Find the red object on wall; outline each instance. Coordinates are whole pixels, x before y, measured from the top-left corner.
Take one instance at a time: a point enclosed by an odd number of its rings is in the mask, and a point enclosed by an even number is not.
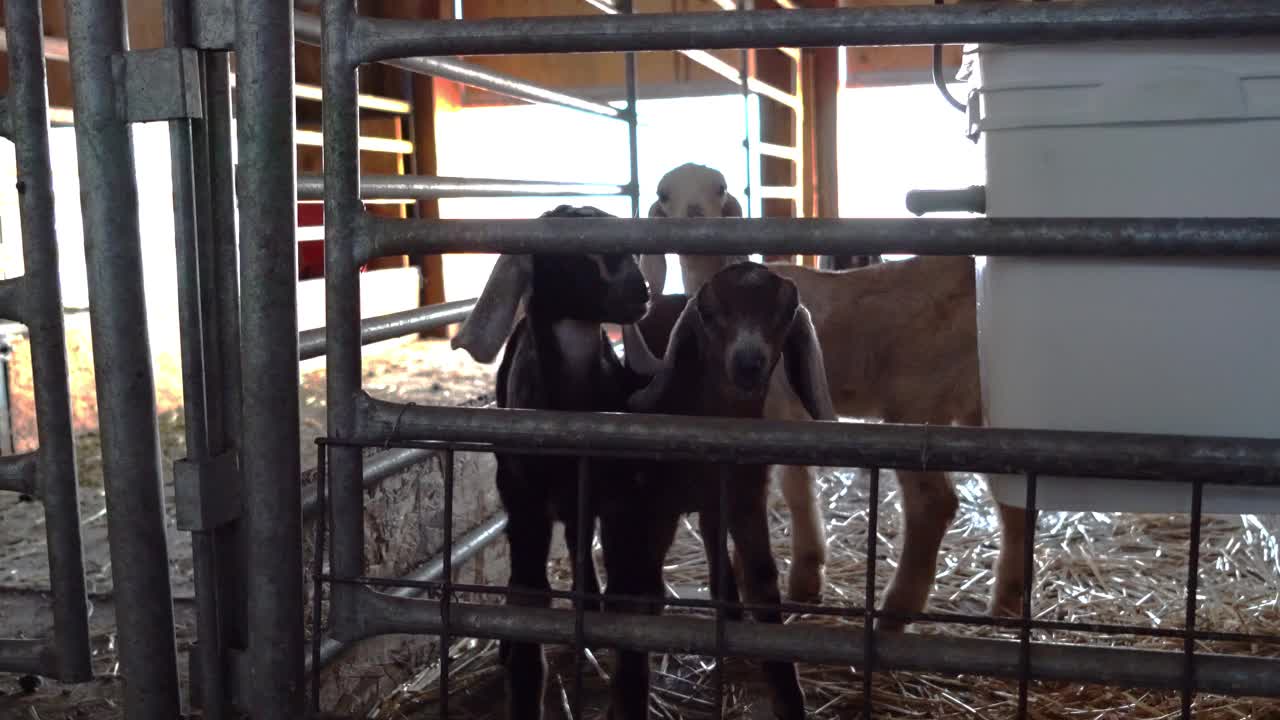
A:
[[[299,280],[322,278],[324,274],[324,240],[301,240],[298,244],[298,254]],[[322,203],[297,203],[297,223],[299,227],[311,227],[324,226],[324,207]],[[367,264],[360,267],[360,272],[366,272]]]

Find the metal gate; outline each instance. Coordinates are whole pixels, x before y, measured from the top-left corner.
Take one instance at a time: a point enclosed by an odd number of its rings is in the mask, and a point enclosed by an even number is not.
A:
[[[361,64],[410,56],[850,45],[1081,40],[1232,35],[1276,32],[1280,11],[1269,3],[1114,3],[901,7],[757,13],[508,19],[473,22],[411,22],[358,16],[350,0],[324,2],[326,202],[329,432],[326,469],[332,486],[332,571],[317,577],[333,584],[328,633],[344,640],[394,633],[478,636],[570,644],[580,653],[587,645],[853,664],[863,670],[864,714],[872,717],[872,672],[924,668],[1018,678],[1018,715],[1027,714],[1027,686],[1032,679],[1060,679],[1182,689],[1184,718],[1196,691],[1270,695],[1280,666],[1269,660],[1195,656],[1195,641],[1220,637],[1195,630],[1198,531],[1193,531],[1186,628],[1173,631],[1034,622],[1029,611],[1031,574],[1027,573],[1019,641],[903,636],[730,623],[716,602],[716,621],[588,614],[578,593],[554,593],[575,600],[575,611],[475,605],[457,601],[451,577],[448,528],[441,582],[415,584],[438,592],[437,600],[409,600],[376,589],[414,584],[364,576],[361,445],[446,449],[445,513],[451,513],[452,450],[555,452],[746,463],[872,467],[874,499],[879,468],[1013,472],[1028,476],[1028,517],[1035,514],[1035,477],[1041,473],[1182,480],[1193,484],[1192,522],[1198,524],[1204,483],[1272,484],[1280,477],[1275,442],[1009,430],[766,422],[729,424],[705,419],[418,407],[375,400],[361,391],[356,267],[374,257],[411,252],[625,252],[994,255],[1275,255],[1278,221],[1137,220],[905,221],[859,220],[647,221],[605,220],[570,224],[563,220],[440,223],[370,217],[361,210],[355,121],[356,71]],[[1184,640],[1184,653],[1047,646],[1031,642],[1031,630],[1057,625],[1103,632],[1174,635]],[[803,608],[809,612],[862,615],[868,628],[876,616],[874,533],[868,543],[868,594],[861,609]],[[441,711],[448,714],[448,653],[441,655]],[[934,614],[930,620],[1000,624],[996,619]]]
[[[0,671],[53,677],[70,683],[91,678],[87,601],[82,558],[77,475],[72,427],[57,244],[54,228],[53,186],[49,150],[49,127],[41,10],[38,3],[6,3],[4,32],[9,54],[10,93],[3,100],[0,131],[15,143],[24,265],[24,275],[0,282],[0,317],[26,324],[30,332],[37,418],[38,448],[31,452],[0,457],[0,490],[20,493],[40,500],[44,508],[54,625],[52,640],[0,639]]]
[[[458,191],[443,178],[417,178],[392,187],[360,182],[357,67],[386,61],[523,98],[572,106],[579,101],[441,55],[732,49],[1280,34],[1280,8],[1271,0],[1191,0],[877,7],[685,15],[616,13],[602,16],[472,21],[404,21],[359,17],[353,0],[323,0],[320,26],[282,1],[176,0],[166,3],[167,48],[128,51],[122,0],[66,0],[90,289],[92,320],[122,664],[127,718],[174,718],[180,710],[145,309],[129,122],[170,120],[188,456],[176,469],[180,527],[194,534],[199,637],[192,673],[206,717],[227,717],[234,706],[266,719],[303,716],[305,688],[301,533],[304,513],[331,516],[332,567],[316,577],[333,588],[327,633],[314,635],[313,671],[331,644],[391,633],[510,638],[533,641],[852,664],[862,668],[867,716],[872,672],[922,668],[1017,678],[1021,714],[1031,679],[1058,679],[1181,689],[1185,718],[1195,691],[1274,696],[1280,686],[1277,661],[1196,655],[1197,639],[1280,641],[1279,637],[1199,632],[1195,626],[1197,532],[1193,532],[1185,630],[1079,625],[1020,619],[1005,621],[933,613],[931,620],[1013,625],[1021,641],[909,636],[730,623],[717,603],[715,620],[647,617],[478,605],[456,601],[451,564],[500,529],[500,519],[455,542],[448,524],[440,563],[415,581],[365,577],[362,489],[431,451],[446,455],[446,510],[450,509],[454,450],[561,452],[737,462],[1018,473],[1028,476],[1028,515],[1034,514],[1037,473],[1178,480],[1192,484],[1194,529],[1205,483],[1273,485],[1280,481],[1280,442],[1063,432],[669,418],[405,406],[372,399],[361,390],[361,345],[462,319],[468,302],[360,322],[357,268],[372,258],[390,254],[574,252],[1149,256],[1280,256],[1280,220],[646,220],[447,222],[366,215],[360,198],[390,194],[416,198]],[[57,628],[54,644],[0,640],[0,668],[81,681],[89,676],[86,615],[52,220],[39,2],[6,2],[12,86],[4,122],[18,144],[26,275],[0,285],[0,313],[29,324],[36,353],[40,451],[0,463],[0,488],[39,495],[47,508]],[[295,35],[324,49],[324,179],[298,183],[294,160],[293,45]],[[297,338],[295,204],[299,191],[325,199],[327,329]],[[303,498],[298,455],[298,360],[324,352],[328,363],[329,434],[319,492]],[[1032,629],[1059,628],[1180,637],[1184,653],[1054,646],[1030,642]],[[608,110],[630,122],[631,181],[613,191],[629,195],[638,214],[633,62],[628,79],[629,111]],[[238,165],[232,163],[230,50],[235,52]],[[861,607],[805,610],[876,618],[873,582]],[[395,585],[432,590],[437,600],[411,600],[374,590]],[[463,192],[523,194],[472,180]],[[366,446],[393,447],[373,460],[361,456]],[[872,532],[867,567],[873,579],[876,556]]]

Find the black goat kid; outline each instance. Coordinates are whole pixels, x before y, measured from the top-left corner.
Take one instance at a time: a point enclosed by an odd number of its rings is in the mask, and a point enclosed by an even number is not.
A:
[[[660,297],[640,324],[623,329],[627,366],[652,380],[628,400],[633,412],[762,419],[771,376],[780,359],[792,388],[813,419],[835,421],[821,350],[808,312],[800,302],[795,284],[759,264],[743,262],[724,268],[704,284],[674,319],[673,296]],[[612,493],[600,500],[599,509],[609,595],[663,597],[662,566],[682,514],[698,511],[715,589],[720,557],[715,543],[723,520],[734,543],[746,601],[753,605],[780,605],[778,575],[770,544],[766,504],[769,485],[768,466],[636,461],[624,499]],[[610,717],[615,720],[647,718],[649,667],[647,653],[620,652],[612,692]],[[764,662],[765,676],[772,690],[774,715],[785,720],[804,718],[804,700],[792,662]],[[660,614],[659,602],[635,606],[610,603],[610,607]],[[765,610],[754,613],[759,621],[781,623],[780,610]],[[728,517],[720,517],[720,478],[725,477]],[[650,349],[666,345],[663,361],[657,360]],[[737,592],[727,587],[730,603]]]
[[[498,261],[473,312],[451,345],[468,351],[478,362],[491,362],[504,342],[508,343],[496,380],[497,405],[504,408],[623,412],[628,388],[634,388],[634,377],[623,368],[602,328],[601,323],[634,324],[645,312],[650,293],[634,256],[628,254],[502,255]],[[571,558],[577,556],[579,458],[497,453],[496,487],[508,515],[507,529],[511,569],[509,588],[527,593],[508,596],[507,604],[549,607],[547,568],[554,522],[561,521]],[[545,669],[541,645],[503,641],[500,652],[507,674],[508,717],[512,720],[541,719]],[[587,461],[589,485],[598,477],[626,471],[627,464],[614,461]],[[596,209],[560,206],[542,217],[612,217]],[[594,566],[589,561],[585,578],[574,577],[573,585],[591,595],[600,593]],[[595,512],[591,512],[584,537],[595,537]],[[515,322],[520,303],[524,303],[525,317]]]

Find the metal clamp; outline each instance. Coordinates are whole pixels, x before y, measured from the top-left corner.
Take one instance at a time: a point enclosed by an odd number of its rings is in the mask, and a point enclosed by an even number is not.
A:
[[[240,517],[242,504],[241,481],[237,454],[231,450],[204,461],[185,459],[175,461],[174,472],[177,528],[183,531],[199,532],[216,529]]]
[[[117,86],[116,107],[118,117],[131,123],[185,119],[201,119],[203,112],[199,64],[197,51],[187,48],[160,48],[125,52],[112,57],[112,72]]]
[[[228,0],[191,0],[191,38],[193,46],[202,50],[230,50],[234,46],[236,15],[234,4]]]
[[[981,96],[980,91],[976,88],[971,88],[968,94],[966,105],[967,125],[966,136],[975,143],[977,143],[981,134]]]

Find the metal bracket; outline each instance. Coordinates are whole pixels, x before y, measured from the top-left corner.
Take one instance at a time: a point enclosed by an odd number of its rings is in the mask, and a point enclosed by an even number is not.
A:
[[[240,517],[242,500],[241,483],[237,454],[231,450],[201,463],[184,458],[175,462],[174,469],[177,527],[184,531],[198,532],[216,529]]]
[[[231,50],[234,46],[236,15],[235,7],[231,0],[191,0],[191,37],[193,45],[200,50]]]
[[[201,119],[203,115],[199,64],[197,50],[186,48],[162,48],[127,52],[112,57],[112,69],[118,91],[116,97],[117,113],[120,118],[130,123],[186,119]]]
[[[981,94],[977,88],[973,88],[968,93],[966,105],[967,126],[966,135],[972,142],[978,143],[981,133],[981,120],[982,116],[981,109]]]

